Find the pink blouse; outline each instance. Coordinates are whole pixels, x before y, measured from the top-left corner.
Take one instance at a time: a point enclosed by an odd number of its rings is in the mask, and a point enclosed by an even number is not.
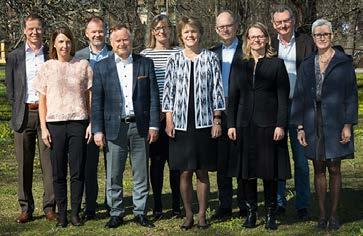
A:
[[[33,84],[34,88],[40,93],[46,96],[46,106],[47,108],[46,121],[49,122],[75,120],[84,120],[89,119],[86,91],[92,87],[92,81],[93,73],[88,61],[84,60],[73,59],[69,62],[63,62],[56,60],[48,60],[42,65]]]

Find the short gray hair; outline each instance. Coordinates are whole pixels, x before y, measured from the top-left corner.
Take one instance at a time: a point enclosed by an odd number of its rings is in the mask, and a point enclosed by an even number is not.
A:
[[[311,29],[311,33],[314,34],[315,28],[318,27],[323,26],[325,25],[329,27],[330,33],[333,33],[331,21],[330,23],[328,20],[321,18],[313,22]]]

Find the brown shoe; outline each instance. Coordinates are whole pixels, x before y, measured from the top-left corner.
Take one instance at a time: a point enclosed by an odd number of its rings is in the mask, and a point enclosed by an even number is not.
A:
[[[32,220],[33,218],[31,213],[26,212],[22,212],[18,218],[16,218],[16,222],[19,223],[26,223]]]
[[[46,220],[51,221],[53,221],[57,219],[57,215],[54,211],[50,210],[51,211],[48,211],[45,215]]]

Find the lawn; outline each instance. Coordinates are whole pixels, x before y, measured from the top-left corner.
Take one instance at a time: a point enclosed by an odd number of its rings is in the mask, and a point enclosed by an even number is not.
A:
[[[132,187],[131,174],[129,165],[126,169],[124,181],[126,214],[124,225],[116,229],[105,229],[104,226],[108,219],[106,212],[103,208],[98,209],[98,220],[86,222],[82,227],[70,226],[64,229],[56,228],[54,222],[48,222],[44,219],[41,206],[42,184],[40,166],[38,157],[35,161],[33,184],[36,208],[34,213],[35,220],[26,224],[18,224],[13,221],[19,215],[19,208],[17,200],[17,166],[13,149],[12,132],[7,125],[10,117],[10,109],[6,101],[4,84],[0,82],[0,213],[0,235],[330,235],[363,235],[363,104],[363,87],[359,89],[360,104],[359,108],[360,114],[360,121],[355,130],[356,159],[344,161],[342,165],[343,185],[339,211],[340,219],[343,225],[337,232],[325,232],[317,231],[315,227],[318,214],[311,173],[311,187],[312,191],[310,212],[311,220],[304,222],[299,222],[295,220],[293,180],[288,180],[288,206],[286,216],[279,219],[279,229],[274,232],[267,232],[264,228],[263,222],[264,218],[263,200],[261,190],[261,185],[259,185],[259,226],[254,229],[248,230],[241,227],[245,219],[237,217],[237,207],[234,203],[235,216],[231,219],[223,222],[213,222],[208,230],[202,231],[195,228],[186,232],[181,232],[178,226],[182,223],[182,219],[167,219],[170,212],[166,215],[165,219],[155,222],[156,227],[152,229],[146,229],[138,226],[133,222],[131,193]],[[213,214],[218,203],[218,199],[215,173],[211,173],[211,191],[209,203],[208,218]],[[99,178],[100,191],[98,201],[99,205],[103,202],[104,190],[104,167],[103,158],[100,157]],[[164,187],[165,208],[170,211],[170,191],[166,183]],[[148,215],[152,215],[152,195],[150,194]],[[169,182],[166,174],[164,183]],[[359,75],[361,81],[363,76]]]

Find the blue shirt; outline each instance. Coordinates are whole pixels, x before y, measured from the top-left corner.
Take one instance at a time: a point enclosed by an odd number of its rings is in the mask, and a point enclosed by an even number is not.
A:
[[[231,67],[232,61],[237,48],[238,43],[238,39],[236,38],[235,38],[230,46],[226,46],[224,43],[222,46],[222,77],[224,93],[225,97],[228,97],[229,82],[229,78]]]
[[[106,44],[105,44],[100,52],[96,53],[93,52],[91,48],[92,47],[88,47],[90,48],[90,57],[89,62],[92,69],[94,69],[94,65],[97,64],[95,63],[103,59],[108,57],[108,52],[109,52],[107,48]]]

